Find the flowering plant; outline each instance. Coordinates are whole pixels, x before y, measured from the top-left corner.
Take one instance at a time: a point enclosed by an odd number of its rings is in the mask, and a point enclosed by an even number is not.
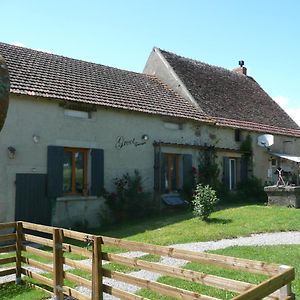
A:
[[[107,198],[107,203],[115,214],[117,218],[122,219],[133,216],[138,217],[142,215],[145,211],[147,207],[147,203],[149,202],[150,194],[145,192],[142,185],[142,178],[138,170],[135,170],[133,176],[128,173],[119,178],[115,178],[113,181],[115,188],[115,192],[109,194]]]

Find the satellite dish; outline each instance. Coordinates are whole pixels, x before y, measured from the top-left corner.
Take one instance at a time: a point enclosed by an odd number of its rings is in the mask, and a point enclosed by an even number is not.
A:
[[[274,136],[270,134],[266,134],[258,136],[257,141],[259,146],[264,147],[269,147],[273,145],[274,143]]]

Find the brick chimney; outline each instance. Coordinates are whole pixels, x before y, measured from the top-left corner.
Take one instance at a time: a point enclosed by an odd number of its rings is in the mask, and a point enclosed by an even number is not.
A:
[[[243,75],[247,75],[247,69],[248,68],[244,67],[244,62],[245,61],[241,60],[239,62],[239,67],[232,70],[233,71],[239,74]]]

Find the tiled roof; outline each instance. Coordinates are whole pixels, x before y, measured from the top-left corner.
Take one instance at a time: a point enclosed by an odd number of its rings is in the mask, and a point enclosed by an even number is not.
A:
[[[215,119],[217,124],[223,126],[241,128],[258,131],[300,136],[300,128],[259,85],[253,78],[222,68],[213,66],[194,60],[182,57],[172,53],[159,49],[159,50],[189,91],[204,112]]]
[[[275,126],[265,124],[246,121],[242,121],[231,119],[222,118],[218,118],[216,124],[216,125],[225,127],[238,128],[242,128],[247,130],[252,131],[267,133],[271,133],[275,134],[291,136],[300,137],[300,130],[298,129],[294,129]]]
[[[210,121],[208,117],[194,106],[191,102],[178,95],[155,77],[147,75],[118,69],[102,65],[74,59],[16,46],[0,43],[0,53],[5,59],[7,63],[10,75],[11,85],[11,93],[18,94],[49,98],[54,99],[87,103],[105,106],[168,116],[182,117],[199,121]]]

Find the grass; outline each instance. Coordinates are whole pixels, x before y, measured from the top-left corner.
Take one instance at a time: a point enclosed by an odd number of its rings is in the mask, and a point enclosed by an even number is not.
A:
[[[97,234],[132,240],[147,243],[163,245],[168,245],[178,243],[185,243],[199,241],[204,241],[217,240],[225,238],[232,238],[240,236],[247,236],[253,233],[287,231],[293,231],[300,230],[300,210],[293,209],[282,207],[271,207],[259,205],[249,205],[237,207],[225,208],[213,213],[208,224],[193,216],[192,212],[188,211],[175,214],[171,214],[159,216],[136,222],[119,225],[106,230],[99,230]]]
[[[141,270],[140,269],[116,263],[110,263],[103,265],[104,268],[112,271],[116,271],[126,273],[133,272]],[[147,254],[138,258],[140,260],[142,260],[150,262],[159,262],[160,260],[160,256],[151,254]]]
[[[139,269],[134,268],[119,264],[115,263],[108,263],[110,264],[105,264],[104,267],[105,268],[109,270],[116,271],[124,273],[130,273],[128,272],[138,271]],[[84,278],[89,280],[93,279],[91,273],[77,269],[74,269],[66,271],[73,274]],[[160,261],[160,256],[154,255],[145,255],[139,258],[139,259],[147,261],[156,262]],[[76,285],[73,281],[65,280],[64,284],[70,287],[75,289]],[[26,277],[26,281],[40,286],[46,288],[46,287],[38,283],[37,281],[30,278]],[[53,274],[45,272],[45,273],[40,274],[48,278],[54,279],[53,278]],[[36,257],[37,261],[40,257]],[[36,299],[41,299],[39,298],[33,298]],[[2,300],[1,297],[0,300]]]
[[[48,299],[50,295],[40,290],[36,289],[24,284],[16,285],[13,283],[8,283],[6,284],[0,285],[0,300],[25,300],[23,299],[37,300]]]
[[[213,252],[223,255],[234,256],[242,258],[264,261],[265,262],[281,264],[292,266],[295,268],[296,274],[296,278],[293,283],[292,287],[295,294],[296,292],[296,299],[300,298],[300,245],[277,245],[273,246],[246,247],[233,247],[220,250]]]
[[[296,278],[292,285],[293,292],[296,294],[296,300],[300,295],[300,245],[277,245],[279,246],[241,247],[232,247],[210,252],[223,255],[262,261],[294,266],[296,271]],[[261,275],[257,275],[239,271],[223,269],[207,265],[193,263],[189,263],[184,267],[187,269],[206,273],[257,284],[267,278]],[[182,280],[167,276],[161,276],[159,282],[182,288],[188,290],[204,294],[222,299],[230,299],[236,295],[234,293],[197,284],[193,282]],[[141,289],[138,294],[149,299],[157,299],[170,300],[175,298],[162,296],[145,289]]]
[[[237,207],[226,207],[215,212],[211,216],[210,221],[206,223],[195,217],[190,211],[186,211],[173,213],[168,213],[147,219],[114,226],[93,233],[147,243],[163,245],[201,241],[217,240],[224,238],[231,238],[241,236],[247,236],[253,233],[285,231],[291,231],[300,230],[300,210],[278,207],[268,207],[260,205],[248,205]],[[299,283],[294,283],[294,288],[300,298],[299,257],[300,247],[296,246],[278,246],[274,247],[241,247],[225,249],[217,252],[221,254],[248,258],[258,260],[276,262],[296,266],[298,279]],[[43,299],[40,291],[33,290],[26,286],[5,285],[6,293],[10,298],[2,298],[6,297],[2,286],[0,290],[0,300],[13,299],[13,300],[24,299]],[[195,264],[190,264],[186,266],[192,269],[219,275],[223,275],[227,277],[234,276],[244,281],[245,275],[240,273],[234,275],[230,272],[202,266]],[[198,291],[199,285],[195,286],[195,283],[190,283],[165,276],[160,278],[160,281],[166,283]],[[137,269],[111,263],[104,266],[109,269],[125,273],[138,270]],[[232,297],[233,293],[226,293],[209,288],[204,292],[213,295],[226,299]],[[104,246],[102,251],[113,253],[125,252],[125,249],[109,246]],[[142,289],[141,294],[152,299],[171,299],[161,297]],[[156,262],[159,261],[159,256],[153,255],[147,255],[139,259]],[[83,277],[88,277],[89,275],[79,270],[73,270],[70,272]],[[83,257],[66,252],[65,256],[72,259],[83,259]],[[26,254],[31,258],[48,264],[48,260],[32,255]],[[263,279],[258,277],[252,278],[247,276],[247,280],[256,282]],[[76,242],[76,245],[86,247],[87,243]],[[2,253],[0,257],[6,257]],[[202,292],[204,287],[200,287]],[[29,296],[23,293],[29,293]]]

